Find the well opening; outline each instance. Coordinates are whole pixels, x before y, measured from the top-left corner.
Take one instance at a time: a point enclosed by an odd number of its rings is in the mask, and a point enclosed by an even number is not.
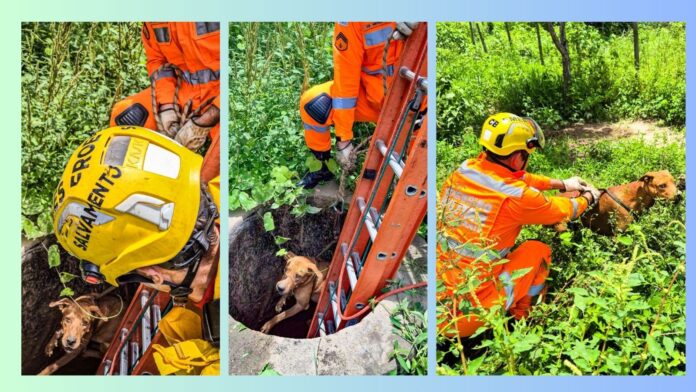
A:
[[[264,323],[276,315],[274,308],[279,297],[275,290],[276,283],[283,275],[285,263],[284,259],[276,254],[280,248],[275,242],[278,237],[290,238],[282,247],[298,255],[313,257],[323,261],[330,261],[342,226],[345,213],[332,207],[325,207],[318,213],[295,216],[289,206],[283,206],[274,210],[267,206],[260,206],[247,214],[242,222],[231,228],[229,247],[229,312],[232,317],[249,328],[259,330]],[[270,331],[271,335],[293,338],[305,338],[316,304],[311,302],[309,309],[279,323]],[[275,230],[268,232],[264,229],[263,216],[269,210],[274,218]],[[313,205],[325,205],[332,204],[330,200],[313,197],[308,202]],[[294,298],[289,297],[284,309],[288,309],[295,303]]]

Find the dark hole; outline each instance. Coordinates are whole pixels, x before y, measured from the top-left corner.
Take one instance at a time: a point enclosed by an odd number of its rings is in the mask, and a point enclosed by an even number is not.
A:
[[[285,206],[272,210],[266,206],[260,206],[248,213],[244,220],[231,229],[229,251],[229,312],[232,317],[249,328],[259,330],[263,324],[277,314],[274,309],[279,297],[275,290],[276,283],[283,275],[285,263],[284,259],[276,254],[280,248],[275,242],[275,238],[285,237],[290,239],[282,247],[298,255],[316,258],[327,262],[331,260],[343,222],[344,214],[328,206],[315,214],[306,214],[300,217],[293,215],[289,207]],[[294,338],[305,338],[316,306],[312,301],[308,309],[277,324],[271,331],[272,335]],[[275,230],[271,233],[265,231],[262,216],[269,210],[274,218]],[[309,204],[326,206],[331,201],[314,199]],[[283,309],[289,309],[295,302],[294,297],[289,296]]]

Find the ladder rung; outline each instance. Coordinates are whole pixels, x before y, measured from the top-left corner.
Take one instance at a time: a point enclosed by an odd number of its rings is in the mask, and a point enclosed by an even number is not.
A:
[[[360,256],[358,252],[354,252],[352,253],[351,254],[351,258],[354,265],[356,269],[356,273],[359,278],[362,268],[362,263],[360,259]]]
[[[317,315],[317,319],[319,330],[319,336],[324,337],[322,336],[326,336],[326,329],[324,317],[324,313],[320,311]]]
[[[392,152],[388,160],[389,165],[392,169],[397,178],[400,178],[403,172],[403,169],[405,165],[404,163],[398,156],[395,152]],[[388,150],[383,140],[379,139],[376,142],[376,146],[377,146],[382,155],[386,157]]]
[[[122,347],[120,354],[119,361],[119,375],[129,375],[130,372],[128,358],[128,351],[129,347],[128,342],[125,342]],[[128,334],[128,329],[124,328],[121,331],[121,341],[126,341]]]
[[[377,229],[371,213],[367,213],[365,216],[365,225],[367,229],[371,239],[374,243],[377,233]],[[365,213],[366,206],[365,201],[362,197],[357,198],[357,203],[361,212],[361,213]]]
[[[140,347],[137,342],[131,342],[131,353],[130,351],[131,357],[131,363],[130,365],[133,369],[140,358]]]
[[[141,324],[141,339],[143,352],[146,351],[150,344],[152,336],[151,331],[151,316],[149,311],[145,310],[143,313]],[[143,290],[141,294],[140,303],[141,301],[141,308],[146,308],[148,303],[149,295],[148,291]]]
[[[346,271],[348,275],[349,281],[351,287],[351,291],[353,291],[357,282],[356,268],[353,262],[353,259],[349,257],[349,258],[346,259]]]
[[[353,259],[347,255],[348,251],[348,247],[346,243],[342,243],[340,248],[345,262],[345,266],[348,276],[351,288],[351,291],[353,291],[357,282],[356,264],[355,264]]]
[[[336,325],[340,324],[340,315],[338,307],[338,298],[335,281],[329,281],[329,289],[331,305],[334,317],[334,321]]]
[[[109,375],[109,373],[111,369],[112,361],[110,360],[106,360],[104,366],[103,375]]]

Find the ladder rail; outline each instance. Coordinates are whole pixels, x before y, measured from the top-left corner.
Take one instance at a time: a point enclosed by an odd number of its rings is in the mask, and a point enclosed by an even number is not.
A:
[[[387,141],[391,151],[403,156],[406,152],[409,132],[401,132],[398,136],[396,131],[402,129],[410,117],[418,115],[409,108],[413,92],[423,82],[416,77],[409,78],[402,75],[395,78],[390,87],[377,123],[354,195],[364,195],[366,208],[363,213],[357,204],[357,197],[352,197],[345,222],[337,243],[349,245],[347,252],[341,252],[341,246],[336,247],[329,270],[326,276],[326,281],[335,283],[335,300],[327,288],[320,293],[318,304],[308,332],[308,337],[314,337],[319,335],[318,314],[322,313],[324,322],[323,329],[328,333],[334,320],[334,311],[339,310],[339,322],[333,326],[337,331],[348,321],[340,319],[345,304],[330,310],[332,300],[339,301],[344,287],[350,287],[349,277],[346,270],[354,252],[363,255],[363,251],[371,247],[371,239],[367,230],[361,230],[372,206],[383,206],[394,181],[394,170],[387,170],[381,173],[381,181],[375,181],[378,170],[389,165],[389,160],[384,157],[376,145],[377,140]],[[423,22],[406,42],[399,63],[399,69],[404,66],[422,74],[427,55],[427,25]],[[355,268],[359,273],[355,289],[350,291],[353,298],[361,285],[364,276],[373,274],[361,259],[362,265]],[[355,313],[347,307],[346,312]],[[395,146],[404,146],[396,150]],[[376,293],[368,293],[371,297]]]

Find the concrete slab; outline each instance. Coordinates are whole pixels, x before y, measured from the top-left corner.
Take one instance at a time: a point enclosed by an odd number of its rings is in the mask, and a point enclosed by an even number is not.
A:
[[[394,341],[398,340],[401,347],[406,346],[406,342],[393,334],[389,315],[396,303],[386,299],[358,324],[326,337],[310,339],[293,339],[267,335],[244,327],[230,316],[229,345],[230,360],[229,373],[235,375],[257,375],[267,366],[282,375],[376,375],[387,374],[396,369],[396,363],[390,356],[394,346]]]
[[[284,375],[316,375],[316,352],[320,343],[318,339],[298,339],[282,338],[261,333],[244,327],[230,316],[229,318],[230,329],[229,334],[229,373],[237,375],[257,375],[267,366]]]

